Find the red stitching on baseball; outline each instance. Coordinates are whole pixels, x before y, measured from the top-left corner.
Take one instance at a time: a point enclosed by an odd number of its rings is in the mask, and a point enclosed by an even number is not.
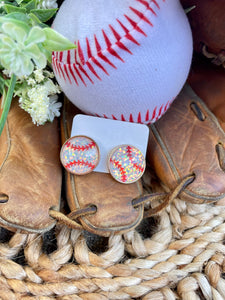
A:
[[[86,86],[86,84],[84,80],[76,66],[76,64],[73,64],[73,66],[75,70],[75,71],[85,86]],[[80,64],[79,67],[80,69]]]
[[[133,12],[140,17],[140,21],[136,22],[128,16],[124,15],[129,22],[133,26],[130,31],[120,20],[116,19],[125,33],[125,36],[120,36],[114,29],[110,24],[109,26],[115,37],[117,41],[113,46],[104,30],[102,28],[102,32],[108,49],[102,50],[102,49],[95,35],[94,36],[95,44],[97,52],[97,56],[95,57],[91,55],[91,49],[87,48],[88,59],[85,63],[84,53],[80,45],[79,39],[76,44],[77,44],[77,49],[75,49],[75,63],[79,65],[86,65],[91,72],[97,79],[101,80],[100,76],[99,76],[90,62],[92,62],[101,69],[108,75],[108,73],[100,63],[97,59],[97,57],[101,59],[116,69],[116,67],[104,54],[103,56],[103,51],[108,51],[109,53],[123,62],[125,62],[112,47],[115,45],[131,54],[133,53],[121,42],[121,38],[125,38],[129,40],[138,45],[140,44],[131,34],[132,31],[135,30],[142,34],[146,36],[146,33],[138,26],[141,21],[144,21],[148,23],[153,26],[152,22],[145,15],[146,11],[151,11],[154,16],[156,16],[156,12],[149,6],[152,2],[158,9],[160,8],[156,0],[152,0],[148,3],[147,1],[143,0],[135,0],[144,5],[146,9],[144,13],[134,8],[130,7]],[[53,56],[62,63],[63,55],[67,55],[66,57],[67,65],[70,61],[71,57],[70,58],[71,53],[69,52],[53,52]],[[77,53],[81,62],[79,63],[77,58]],[[62,72],[62,74],[64,79],[66,82],[66,78]],[[86,86],[84,80],[82,80],[83,84]],[[75,74],[71,74],[74,79]],[[89,81],[93,82],[89,77]],[[76,72],[81,79],[80,75]],[[162,1],[165,2],[165,0]],[[68,69],[71,70],[71,68]]]
[[[80,71],[84,73],[85,76],[89,79],[92,84],[94,84],[93,80],[92,80],[84,69],[80,64],[79,67]]]
[[[105,40],[107,46],[107,50],[109,53],[123,62],[124,62],[124,61],[112,47],[112,45],[108,37],[103,29],[102,30],[103,36]]]
[[[145,118],[145,121],[148,121],[149,119],[149,110],[147,110]]]
[[[78,82],[72,69],[71,65],[69,65],[69,67],[70,73],[71,73],[74,80],[77,85],[78,86],[79,86]]]
[[[82,65],[86,64],[85,63],[85,61],[82,49],[80,45],[80,43],[78,39],[77,48],[79,57]]]
[[[141,112],[139,112],[138,115],[138,120],[137,118],[138,123],[142,123],[141,116]]]
[[[112,25],[109,25],[110,28],[114,35],[114,36],[117,40],[116,45],[121,49],[126,51],[131,54],[134,54],[120,41],[121,39],[121,37],[118,33],[113,27]]]
[[[133,115],[131,113],[129,117],[129,122],[133,122],[132,123],[134,122],[133,117]]]
[[[147,37],[146,33],[139,27],[137,22],[136,22],[126,15],[124,15],[126,18],[128,20],[135,30],[136,30],[140,33],[144,35],[146,37]]]
[[[138,113],[137,121],[136,122],[138,123],[143,123],[148,122],[147,124],[153,123],[154,122],[158,120],[165,112],[169,107],[173,101],[174,99],[167,101],[167,103],[160,106],[158,111],[157,112],[158,106],[155,106],[155,107],[152,113],[151,120],[149,115],[149,111],[148,109],[145,115],[144,121],[142,121],[142,119],[141,112]],[[128,119],[125,118],[123,114],[121,114],[120,119],[122,121],[135,122],[133,115],[131,112]],[[95,114],[95,116],[99,117],[110,118],[105,114],[101,115],[97,114]],[[112,114],[111,117],[112,118],[115,120],[120,120],[117,118]]]
[[[99,57],[105,62],[112,66],[113,68],[117,69],[116,67],[107,57],[103,55],[101,47],[97,39],[96,35],[94,35],[95,43],[96,48],[98,57]]]
[[[68,73],[67,66],[68,65],[64,64],[64,69],[67,76],[69,80],[70,84],[72,84],[72,82],[70,78]]]
[[[117,21],[125,32],[126,33],[124,37],[126,38],[137,45],[140,46],[140,42],[139,44],[138,41],[135,39],[134,38],[130,33],[130,31],[126,28],[124,24],[117,19],[116,19]]]
[[[147,23],[152,26],[154,25],[149,21],[149,19],[145,17],[143,13],[132,7],[129,8],[136,14],[136,15],[142,19]]]
[[[94,69],[92,65],[91,65],[89,61],[87,61],[86,64],[91,72],[100,80],[101,80],[101,79]]]

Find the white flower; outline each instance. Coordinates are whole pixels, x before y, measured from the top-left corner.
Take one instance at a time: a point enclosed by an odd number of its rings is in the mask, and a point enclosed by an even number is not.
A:
[[[40,9],[53,9],[58,7],[57,1],[55,0],[38,0],[37,3],[37,8]]]
[[[49,121],[51,121],[52,122],[55,116],[58,117],[60,116],[60,111],[59,111],[62,105],[60,102],[57,102],[58,98],[57,94],[49,97],[49,108],[48,117]]]
[[[33,78],[30,78],[27,80],[27,84],[33,86],[37,83],[36,82]]]
[[[45,77],[44,77],[42,69],[37,69],[32,73],[34,73],[34,77],[37,82],[39,83],[44,80]]]

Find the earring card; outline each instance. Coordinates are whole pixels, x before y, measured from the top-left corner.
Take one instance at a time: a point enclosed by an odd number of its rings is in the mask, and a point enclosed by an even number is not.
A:
[[[93,139],[97,144],[99,148],[100,154],[100,158],[98,166],[93,170],[97,172],[110,173],[107,166],[108,156],[112,149],[120,145],[126,144],[134,146],[140,150],[145,157],[146,154],[148,141],[149,129],[147,125],[143,124],[120,121],[102,118],[80,114],[79,114],[74,117],[72,126],[71,137],[78,135],[84,135]]]

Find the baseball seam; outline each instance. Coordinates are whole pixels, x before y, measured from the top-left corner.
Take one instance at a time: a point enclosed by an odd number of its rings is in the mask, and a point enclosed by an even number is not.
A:
[[[114,159],[110,158],[110,162],[116,166],[119,170],[121,175],[121,181],[125,182],[127,179],[126,173],[124,168],[122,166],[119,161],[117,161]]]
[[[127,151],[127,155],[129,159],[130,162],[137,171],[142,172],[144,171],[144,168],[138,165],[137,163],[133,162],[133,160],[131,148],[130,146],[127,146],[126,151]]]
[[[88,150],[96,146],[94,142],[92,142],[86,145],[81,146],[77,146],[72,144],[69,142],[66,143],[67,148],[69,148],[75,150],[81,151]]]
[[[66,168],[69,168],[73,166],[74,165],[80,165],[87,166],[92,169],[96,168],[95,167],[95,165],[94,165],[90,162],[86,161],[86,162],[82,160],[74,161],[76,160],[72,161],[65,165]]]
[[[143,12],[130,6],[130,10],[141,18],[136,22],[125,14],[124,15],[128,22],[131,24],[132,28],[129,30],[120,20],[116,19],[116,21],[120,24],[121,28],[125,33],[122,35],[117,32],[112,25],[108,25],[116,40],[116,41],[113,45],[109,38],[102,28],[102,32],[107,48],[103,50],[95,34],[94,35],[95,46],[97,51],[96,57],[91,54],[93,50],[90,46],[89,40],[86,36],[86,51],[88,59],[85,62],[84,55],[84,50],[81,48],[79,40],[74,42],[77,46],[74,52],[75,63],[71,63],[71,50],[58,52],[53,52],[52,57],[52,63],[55,73],[66,82],[72,83],[73,80],[78,87],[79,85],[79,78],[83,85],[87,87],[84,77],[94,85],[94,81],[88,73],[92,74],[97,80],[102,80],[95,69],[96,67],[102,70],[107,76],[111,75],[101,63],[102,60],[114,69],[118,69],[110,60],[109,58],[104,55],[105,52],[109,53],[115,58],[125,63],[122,57],[116,52],[115,48],[116,46],[132,55],[133,53],[126,47],[122,41],[122,39],[127,39],[138,46],[142,45],[133,37],[132,32],[137,31],[142,35],[147,36],[145,32],[139,27],[140,22],[142,21],[146,22],[149,26],[154,27],[153,22],[146,16],[146,12],[151,11],[153,16],[157,17],[156,11],[160,9],[159,0],[135,0],[144,5],[145,9]],[[112,114],[111,116],[95,114],[98,117],[110,118],[117,120],[150,124],[158,120],[170,106],[174,99],[172,99],[163,104],[159,107],[155,106],[151,116],[148,109],[143,115],[139,112],[136,120],[131,112],[128,119],[122,113],[119,118]],[[67,63],[62,63],[63,56]],[[150,5],[154,4],[154,10]],[[164,3],[166,0],[162,0]]]
[[[97,39],[96,35],[94,35],[95,44],[97,52],[97,56],[92,56],[92,50],[89,43],[89,40],[86,36],[86,40],[87,54],[88,58],[85,62],[84,56],[84,52],[80,45],[79,40],[74,42],[78,47],[74,50],[75,59],[75,63],[71,63],[71,50],[66,51],[62,52],[53,52],[52,57],[53,67],[60,77],[62,77],[66,82],[68,79],[71,85],[72,83],[69,73],[72,77],[77,85],[79,85],[78,81],[76,77],[77,75],[85,86],[87,86],[82,76],[81,71],[93,85],[94,82],[87,73],[82,66],[86,66],[93,75],[100,80],[101,80],[100,76],[97,73],[93,65],[99,67],[106,75],[110,75],[108,72],[97,59],[98,57],[116,70],[116,66],[102,53],[107,52],[124,63],[125,62],[119,55],[114,48],[116,46],[132,55],[132,52],[120,41],[124,38],[140,46],[140,44],[132,35],[132,31],[137,31],[141,34],[147,37],[146,33],[139,27],[140,22],[144,21],[153,27],[153,24],[146,15],[146,12],[151,11],[156,18],[157,14],[150,5],[153,3],[158,10],[161,8],[156,0],[150,0],[150,2],[143,0],[135,0],[144,5],[146,8],[144,12],[142,12],[130,6],[130,10],[137,15],[141,19],[137,22],[136,22],[125,14],[124,15],[132,27],[130,30],[120,21],[116,19],[125,33],[124,35],[121,35],[114,29],[112,25],[108,25],[114,36],[116,41],[113,45],[104,30],[102,28],[102,32],[107,48],[103,50]],[[66,55],[65,59],[67,63],[62,63],[63,55]],[[75,70],[73,72],[72,66]],[[166,0],[161,0],[164,2]],[[80,61],[78,61],[78,56]]]

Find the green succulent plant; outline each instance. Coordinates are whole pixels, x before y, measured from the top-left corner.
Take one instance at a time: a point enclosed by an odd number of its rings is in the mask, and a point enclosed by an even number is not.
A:
[[[52,17],[56,14],[57,9],[41,9],[37,8],[38,2],[37,0],[9,0],[0,2],[0,92],[3,96],[2,106],[2,112],[0,120],[0,135],[2,131],[10,108],[15,86],[18,78],[22,76],[28,76],[33,72],[36,67],[42,69],[46,66],[48,62],[51,63],[51,55],[52,51],[63,51],[75,48],[75,45],[63,36],[52,29],[48,23]],[[4,69],[5,70],[12,75],[8,79],[3,73]]]

